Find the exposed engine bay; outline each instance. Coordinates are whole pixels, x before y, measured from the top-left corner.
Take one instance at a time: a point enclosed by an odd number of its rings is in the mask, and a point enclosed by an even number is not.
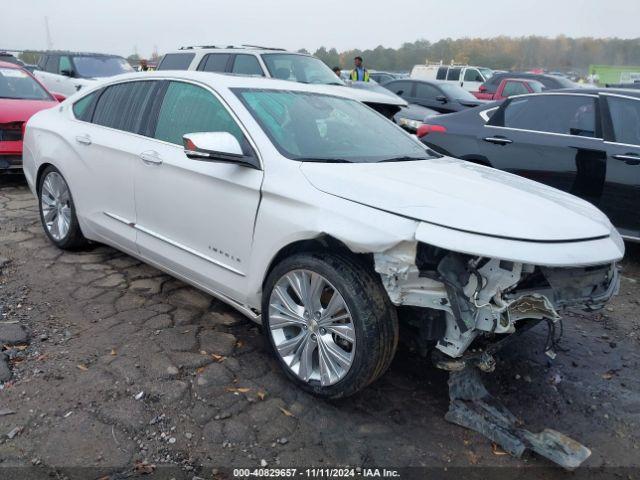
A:
[[[416,242],[405,242],[389,250],[374,255],[376,270],[380,275],[391,300],[396,306],[425,308],[440,311],[440,315],[423,317],[425,325],[419,326],[429,332],[423,337],[437,342],[435,347],[448,356],[455,358],[462,356],[474,340],[481,335],[514,334],[518,322],[525,319],[544,319],[555,321],[560,319],[559,312],[568,307],[592,310],[600,309],[617,291],[619,280],[615,263],[586,267],[563,268],[538,266],[491,258],[475,257]],[[411,322],[416,326],[416,319]]]
[[[417,330],[418,334],[410,336],[425,354],[434,344],[437,350],[433,356],[435,366],[450,371],[449,384],[450,405],[445,420],[472,429],[488,437],[517,458],[529,449],[570,470],[576,468],[590,456],[590,450],[568,436],[548,428],[539,433],[528,431],[514,415],[485,389],[480,372],[491,372],[495,367],[494,352],[543,320],[547,320],[552,336],[555,323],[561,321],[560,312],[568,307],[589,310],[600,309],[617,291],[620,283],[616,263],[583,267],[547,267],[463,254],[417,242],[404,242],[384,252],[374,254],[375,267],[391,300],[398,308],[400,318]],[[484,345],[475,353],[466,353],[473,341],[482,337]]]

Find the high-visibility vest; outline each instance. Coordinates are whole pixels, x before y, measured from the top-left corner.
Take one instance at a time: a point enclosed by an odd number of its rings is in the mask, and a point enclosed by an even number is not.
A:
[[[357,69],[353,69],[350,75],[350,79],[353,81],[358,81],[358,74]],[[371,81],[370,80],[369,73],[367,69],[364,69],[364,73],[363,77],[364,77],[362,81],[367,82]]]

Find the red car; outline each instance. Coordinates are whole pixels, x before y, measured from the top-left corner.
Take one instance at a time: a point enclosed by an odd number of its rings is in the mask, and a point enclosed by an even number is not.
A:
[[[41,110],[53,107],[59,102],[64,100],[64,96],[51,94],[31,73],[15,64],[0,61],[0,172],[20,170],[22,166],[22,141],[25,125],[31,116]]]
[[[489,92],[488,92],[486,87],[481,86],[478,92],[472,92],[475,97],[482,100],[501,100],[511,96],[532,93],[539,93],[545,88],[543,84],[537,80],[522,78],[505,78],[500,83],[494,94]]]

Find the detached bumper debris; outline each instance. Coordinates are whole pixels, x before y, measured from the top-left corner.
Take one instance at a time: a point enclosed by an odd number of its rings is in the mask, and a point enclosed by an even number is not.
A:
[[[575,469],[591,455],[591,451],[583,445],[558,431],[546,429],[539,433],[533,433],[523,427],[518,419],[504,406],[488,392],[482,382],[480,370],[470,365],[456,371],[450,371],[449,384],[450,405],[445,420],[478,432],[487,437],[513,456],[520,458],[527,448],[569,470]]]

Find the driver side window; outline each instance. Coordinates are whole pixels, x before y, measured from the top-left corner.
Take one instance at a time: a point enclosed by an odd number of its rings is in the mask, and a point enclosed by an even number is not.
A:
[[[67,56],[61,56],[59,59],[58,73],[62,75],[64,71],[70,72],[73,72],[73,68],[69,57]]]
[[[244,136],[240,128],[223,105],[214,95],[203,88],[189,83],[171,81],[168,87],[161,106],[155,131],[154,138],[167,142],[179,145],[183,144],[183,135],[190,133],[203,132],[228,132],[237,138],[241,145],[244,143]]]

